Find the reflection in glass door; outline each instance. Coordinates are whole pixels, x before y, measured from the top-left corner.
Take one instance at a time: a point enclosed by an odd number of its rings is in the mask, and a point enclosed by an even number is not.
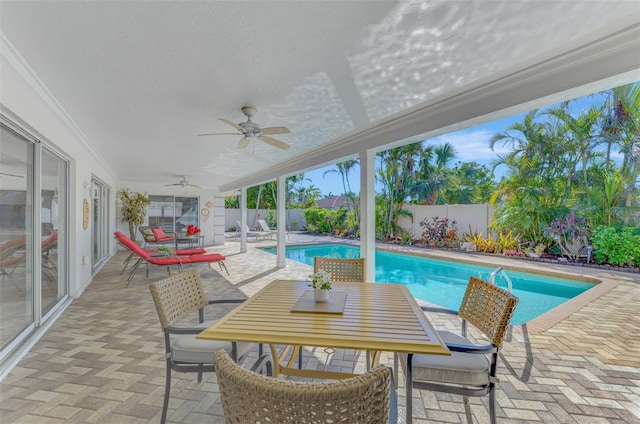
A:
[[[66,242],[67,238],[66,234],[67,176],[67,163],[44,148],[42,154],[41,206],[41,232],[40,236],[41,256],[41,294],[42,316],[46,315],[67,293],[66,255],[67,249]]]
[[[4,117],[0,115],[0,367],[11,353],[16,351],[24,340],[38,327],[44,323],[68,296],[69,281],[68,270],[68,162]]]
[[[94,272],[98,269],[101,264],[104,263],[109,256],[108,217],[109,193],[109,188],[99,180],[93,177],[91,185],[92,209],[91,233],[92,235],[92,268]]]
[[[34,323],[33,292],[33,235],[33,179],[34,145],[8,129],[0,126],[0,331],[0,349],[4,350],[13,340]]]

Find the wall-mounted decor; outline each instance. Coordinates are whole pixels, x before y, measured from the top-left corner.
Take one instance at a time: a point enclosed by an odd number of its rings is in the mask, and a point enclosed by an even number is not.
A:
[[[206,208],[202,208],[200,212],[201,216],[201,220],[205,223],[206,223],[210,215],[210,210]]]
[[[83,229],[85,230],[87,229],[89,225],[90,215],[90,206],[88,200],[85,198],[83,201]]]

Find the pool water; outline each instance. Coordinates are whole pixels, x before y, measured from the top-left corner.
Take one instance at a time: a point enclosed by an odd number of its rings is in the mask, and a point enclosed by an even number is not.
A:
[[[379,283],[398,283],[406,285],[415,298],[455,310],[459,308],[469,277],[474,276],[487,281],[495,267],[488,267],[376,250],[376,258],[375,281]],[[594,284],[584,282],[508,270],[507,273],[513,284],[513,292],[520,300],[512,319],[511,324],[518,325],[525,323],[591,288]],[[286,247],[286,258],[313,266],[314,256],[323,256],[341,258],[360,258],[359,246],[328,244],[290,247]],[[507,289],[507,282],[501,272],[496,278],[497,285]],[[264,251],[275,254],[277,248],[268,248]]]

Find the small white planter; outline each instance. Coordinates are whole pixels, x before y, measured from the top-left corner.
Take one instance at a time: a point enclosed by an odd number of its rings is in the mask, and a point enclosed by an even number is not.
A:
[[[314,297],[315,301],[320,303],[324,303],[328,302],[329,298],[329,290],[318,289],[314,289]]]

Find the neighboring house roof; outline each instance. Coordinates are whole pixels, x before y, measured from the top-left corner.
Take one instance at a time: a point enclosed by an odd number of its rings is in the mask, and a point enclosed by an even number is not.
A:
[[[345,196],[330,196],[325,198],[317,200],[318,208],[327,209],[337,209],[344,205],[348,207],[350,202],[349,198]]]

